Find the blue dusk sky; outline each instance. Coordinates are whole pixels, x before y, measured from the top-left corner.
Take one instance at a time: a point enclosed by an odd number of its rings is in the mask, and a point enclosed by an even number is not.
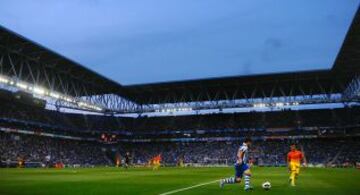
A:
[[[215,0],[62,0],[0,0],[0,24],[93,70],[124,85],[204,78],[281,72],[331,68],[355,13],[359,6],[360,0],[229,0],[223,1]]]

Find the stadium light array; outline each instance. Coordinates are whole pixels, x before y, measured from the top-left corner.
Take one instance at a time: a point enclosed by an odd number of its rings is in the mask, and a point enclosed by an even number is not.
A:
[[[0,76],[0,83],[8,83],[9,81],[7,78]]]
[[[256,108],[264,108],[268,106],[264,103],[256,103],[252,106]]]
[[[0,75],[0,83],[10,86],[15,87],[20,89],[31,93],[37,95],[44,97],[48,97],[62,100],[66,102],[71,103],[83,109],[99,111],[100,111],[104,110],[101,107],[82,100],[79,100],[73,97],[68,96],[54,91],[51,91],[45,88],[20,81],[16,79],[12,79],[6,76],[2,75]]]
[[[186,108],[182,107],[184,108],[172,108],[160,109],[156,109],[155,112],[170,112],[168,113],[174,112],[178,112],[191,111],[194,109],[190,108]]]
[[[49,96],[53,98],[58,99],[61,97],[60,94],[52,92],[51,93],[50,91]]]
[[[278,102],[274,105],[277,107],[283,107],[284,105],[284,103],[282,102]]]
[[[16,86],[22,89],[26,89],[29,87],[24,83],[18,82],[17,81]]]
[[[257,103],[253,104],[253,107],[256,108],[261,108],[274,107],[278,107],[293,106],[298,106],[299,104],[299,102],[285,102],[287,103],[281,102],[277,102],[275,103]]]
[[[34,86],[32,91],[36,94],[41,95],[46,95],[46,92],[47,90],[43,88]]]

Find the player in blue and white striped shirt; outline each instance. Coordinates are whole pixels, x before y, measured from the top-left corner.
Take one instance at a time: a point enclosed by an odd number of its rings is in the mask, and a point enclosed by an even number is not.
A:
[[[242,145],[239,149],[237,153],[237,160],[235,164],[235,177],[226,178],[220,180],[220,187],[224,187],[225,184],[230,184],[241,183],[242,177],[244,177],[245,185],[244,189],[247,191],[252,189],[250,182],[251,175],[250,166],[248,165],[249,157],[248,152],[249,154],[249,148],[252,142],[251,138],[246,138]]]

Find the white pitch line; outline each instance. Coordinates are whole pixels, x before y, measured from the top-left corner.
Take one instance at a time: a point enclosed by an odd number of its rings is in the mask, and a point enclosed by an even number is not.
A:
[[[167,195],[176,193],[184,191],[195,188],[200,187],[206,185],[213,184],[211,183],[219,182],[219,180],[213,180],[215,181],[205,182],[207,183],[202,183],[192,186],[184,188],[182,188],[178,189],[163,193],[159,194],[160,195]]]

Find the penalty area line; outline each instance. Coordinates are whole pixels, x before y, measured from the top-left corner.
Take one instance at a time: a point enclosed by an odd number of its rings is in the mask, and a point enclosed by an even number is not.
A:
[[[159,194],[160,195],[167,195],[176,193],[188,190],[199,187],[211,184],[218,182],[219,182],[219,178],[218,180],[210,181],[211,182],[201,183],[196,185],[183,188],[178,189],[163,193]]]

